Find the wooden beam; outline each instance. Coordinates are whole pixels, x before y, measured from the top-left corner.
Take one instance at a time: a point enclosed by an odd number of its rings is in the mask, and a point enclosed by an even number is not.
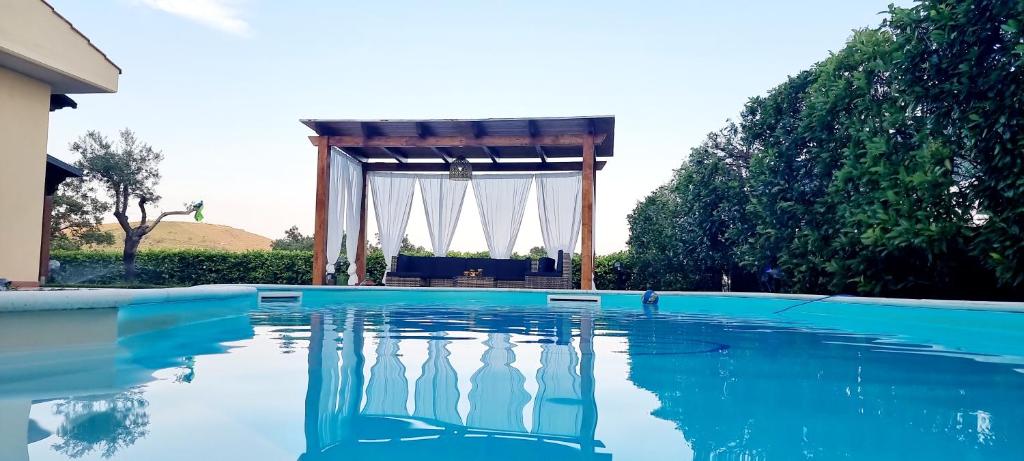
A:
[[[477,121],[471,121],[468,125],[469,131],[469,135],[475,138],[480,138],[486,134],[481,123]]]
[[[431,133],[429,128],[424,123],[420,122],[415,122],[415,126],[418,138],[424,138],[428,137]]]
[[[484,151],[490,158],[493,164],[494,163],[498,163],[498,157],[495,153],[491,147],[484,145],[485,146],[481,146]]]
[[[356,274],[360,283],[365,282],[366,278],[367,242],[366,240],[367,224],[368,176],[365,167],[362,174],[363,182],[360,210],[360,230],[358,234],[358,245],[355,258]]]
[[[350,147],[396,147],[400,148],[425,147],[530,147],[538,145],[549,146],[582,146],[587,135],[583,134],[568,134],[566,135],[542,135],[534,137],[526,136],[491,136],[487,135],[476,138],[469,136],[429,136],[422,138],[415,136],[376,136],[369,138],[358,136],[328,136],[330,146],[343,148]],[[598,134],[593,137],[594,144],[599,145],[607,138],[607,134]],[[315,138],[319,140],[319,136],[310,136],[311,142]]]
[[[531,138],[535,138],[540,135],[539,130],[535,121],[530,119],[527,123],[528,123],[528,131]],[[542,162],[547,162],[547,153],[544,147],[539,144],[535,144],[534,146],[537,153]]]
[[[583,145],[582,180],[582,213],[581,232],[582,236],[581,251],[581,290],[591,290],[595,288],[593,283],[594,269],[594,221],[595,179],[596,175],[595,164],[595,149],[593,136],[587,136]]]
[[[40,251],[38,280],[40,284],[46,284],[49,274],[49,267],[52,226],[52,212],[54,200],[54,195],[45,195],[43,201],[43,209],[41,227],[41,240]]]
[[[535,149],[539,157],[542,162],[548,162],[547,153],[544,147],[540,145],[535,145]]]
[[[475,163],[471,164],[474,172],[548,172],[571,171],[581,171],[583,167],[583,162],[504,162],[502,163]],[[365,171],[398,172],[449,172],[450,165],[443,163],[406,163],[375,162],[363,164]],[[593,162],[593,169],[598,170],[603,168],[606,162]]]
[[[321,137],[318,147],[318,156],[316,176],[316,188],[315,211],[312,280],[313,285],[324,285],[326,276],[326,259],[327,223],[327,212],[329,197],[330,147],[326,137]]]
[[[446,148],[438,147],[431,147],[430,149],[436,154],[447,164],[451,162],[455,157]]]
[[[407,155],[397,148],[387,147],[381,147],[381,149],[392,157],[400,163],[405,163],[408,159]]]

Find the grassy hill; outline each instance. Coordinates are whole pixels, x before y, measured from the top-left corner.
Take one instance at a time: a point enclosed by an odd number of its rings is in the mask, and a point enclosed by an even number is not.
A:
[[[143,239],[140,249],[210,249],[232,251],[263,250],[269,250],[271,246],[271,239],[266,237],[228,226],[191,222],[163,221],[149,234]],[[98,246],[94,248],[103,249],[119,250],[123,248],[124,234],[119,225],[115,223],[102,224],[102,228],[113,233],[115,237],[115,244],[111,246]]]

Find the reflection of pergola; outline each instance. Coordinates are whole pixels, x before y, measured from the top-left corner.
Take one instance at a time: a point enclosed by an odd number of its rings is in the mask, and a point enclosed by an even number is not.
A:
[[[523,374],[517,367],[510,333],[489,332],[480,366],[471,377],[470,410],[464,418],[458,411],[459,392],[457,372],[450,361],[446,332],[429,332],[428,353],[411,397],[398,338],[387,321],[379,333],[375,362],[365,377],[364,324],[367,320],[351,310],[339,317],[316,312],[310,316],[310,339],[305,416],[306,451],[299,460],[337,459],[341,457],[376,459],[461,459],[471,454],[488,453],[489,459],[533,459],[539,455],[567,459],[609,460],[611,456],[600,451],[604,446],[595,436],[597,421],[593,346],[594,320],[587,312],[578,317],[579,350],[572,343],[573,316],[561,313],[552,332],[556,340],[543,345],[536,394],[532,397],[525,391]],[[522,414],[530,399],[534,401],[532,426],[525,427]],[[395,329],[409,332],[409,321],[395,321]],[[425,323],[414,329],[431,327]]]
[[[314,239],[313,284],[324,284],[328,233],[328,213],[331,173],[331,149],[336,147],[361,164],[363,176],[357,252],[354,260],[359,280],[365,280],[366,262],[366,175],[371,172],[448,172],[452,161],[461,157],[470,161],[474,172],[513,172],[517,173],[575,171],[582,172],[582,223],[581,227],[582,289],[593,289],[594,225],[594,206],[596,171],[602,169],[605,164],[596,158],[613,156],[614,117],[573,117],[565,118],[479,119],[475,120],[302,120],[304,124],[317,133],[309,139],[318,149],[316,204]]]

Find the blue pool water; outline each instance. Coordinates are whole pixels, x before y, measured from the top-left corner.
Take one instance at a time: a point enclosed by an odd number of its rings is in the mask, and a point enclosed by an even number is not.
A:
[[[0,460],[16,460],[402,460],[795,460],[1021,460],[1024,453],[1024,367],[1020,358],[1022,314],[818,303],[802,308],[803,300],[689,297],[684,301],[663,299],[661,308],[643,308],[635,296],[609,297],[600,308],[538,304],[534,298],[476,297],[471,294],[377,293],[354,295],[309,292],[302,305],[269,304],[209,319],[182,321],[166,312],[212,309],[203,303],[40,314],[0,315],[0,321],[37,328],[39,333],[17,343],[0,341]]]

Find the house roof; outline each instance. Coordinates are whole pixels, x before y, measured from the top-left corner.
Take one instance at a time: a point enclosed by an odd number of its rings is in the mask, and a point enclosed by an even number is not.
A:
[[[122,69],[107,56],[105,52],[104,52],[94,44],[91,41],[88,37],[75,27],[73,23],[62,15],[46,0],[40,0],[59,18],[63,21],[76,33],[87,42],[89,46],[99,53],[109,64],[116,68],[119,74],[123,73]]]
[[[84,172],[80,169],[65,162],[53,156],[48,154],[45,175],[45,186],[44,195],[50,195],[54,194],[61,183],[67,179],[74,177],[76,178],[84,176]]]
[[[116,93],[121,69],[70,22],[44,0],[5,0],[2,8],[5,14],[0,14],[0,67],[16,72],[49,85],[53,94]]]

